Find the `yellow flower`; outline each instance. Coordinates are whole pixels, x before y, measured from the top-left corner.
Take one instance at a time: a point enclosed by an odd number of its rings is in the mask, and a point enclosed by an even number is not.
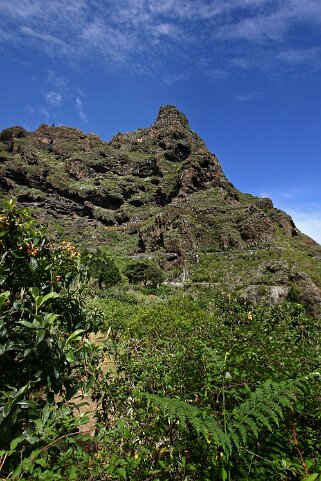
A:
[[[253,320],[253,316],[251,311],[249,311],[247,317],[248,320],[252,321]]]

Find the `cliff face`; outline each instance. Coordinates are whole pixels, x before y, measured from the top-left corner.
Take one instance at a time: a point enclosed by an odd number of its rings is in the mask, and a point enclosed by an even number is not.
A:
[[[155,123],[149,128],[115,135],[109,143],[92,134],[86,134],[76,129],[42,125],[34,132],[28,132],[20,127],[4,129],[0,135],[0,189],[5,195],[15,195],[20,203],[30,208],[41,221],[47,223],[52,234],[68,237],[74,241],[93,246],[104,245],[117,255],[154,256],[174,280],[178,280],[181,273],[191,282],[219,284],[227,288],[235,289],[254,299],[263,297],[272,302],[278,302],[286,297],[292,285],[296,285],[313,310],[318,310],[321,299],[321,248],[316,242],[300,233],[288,215],[274,208],[271,200],[240,193],[226,178],[216,157],[209,152],[205,144],[190,128],[186,117],[173,106],[161,107]]]

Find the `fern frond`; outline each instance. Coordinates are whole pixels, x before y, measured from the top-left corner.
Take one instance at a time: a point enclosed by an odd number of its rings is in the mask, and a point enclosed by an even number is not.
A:
[[[191,427],[200,435],[222,449],[228,457],[232,452],[233,446],[239,451],[242,446],[247,444],[250,437],[258,438],[261,432],[266,428],[272,431],[272,425],[278,425],[282,421],[285,410],[294,409],[297,399],[305,393],[313,377],[320,377],[320,373],[312,373],[300,379],[275,382],[268,380],[250,394],[248,398],[230,413],[226,413],[227,427],[223,428],[221,419],[217,420],[214,416],[210,416],[207,412],[178,399],[163,398],[152,394],[145,394],[149,402],[159,407],[170,420],[178,423],[179,428],[184,429]]]
[[[244,445],[247,441],[248,434],[251,432],[257,437],[264,427],[272,430],[271,424],[279,425],[285,409],[293,409],[298,398],[304,394],[308,386],[308,382],[312,375],[308,376],[303,379],[274,382],[268,380],[260,387],[250,394],[249,398],[233,410],[229,421],[228,428],[229,433],[238,431]]]
[[[221,425],[214,417],[207,414],[197,407],[191,405],[186,402],[176,399],[164,398],[150,394],[146,394],[147,399],[152,403],[158,406],[171,421],[179,421],[179,428],[185,428],[189,425],[199,434],[200,434],[207,440],[220,447],[229,454],[232,448],[232,443],[230,437],[226,435]]]

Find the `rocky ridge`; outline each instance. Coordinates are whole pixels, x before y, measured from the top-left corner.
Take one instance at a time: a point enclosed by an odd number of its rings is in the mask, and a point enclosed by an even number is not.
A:
[[[227,179],[216,156],[209,152],[204,142],[190,128],[186,117],[173,106],[166,106],[161,108],[155,123],[149,128],[126,133],[118,133],[107,143],[94,134],[86,134],[76,129],[42,125],[34,132],[28,132],[21,127],[7,128],[0,133],[0,189],[3,194],[16,196],[20,204],[27,206],[43,222],[48,223],[52,235],[65,236],[77,242],[92,246],[103,245],[116,256],[153,257],[167,271],[169,282],[186,282],[218,284],[238,291],[251,299],[265,298],[271,302],[279,302],[288,296],[294,285],[316,313],[320,307],[321,295],[321,247],[314,241],[298,231],[290,216],[274,208],[271,199],[263,199],[239,192]]]

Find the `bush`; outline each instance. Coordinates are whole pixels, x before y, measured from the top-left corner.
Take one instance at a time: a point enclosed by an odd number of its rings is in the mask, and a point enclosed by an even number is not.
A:
[[[109,257],[99,248],[92,256],[89,260],[89,268],[90,274],[92,278],[97,279],[99,288],[103,288],[103,284],[107,289],[121,282],[122,278],[119,270],[114,261]]]
[[[287,300],[290,302],[298,303],[302,302],[302,298],[301,293],[299,288],[296,284],[292,284],[289,289],[287,297]]]
[[[149,285],[155,288],[159,286],[163,282],[165,277],[163,271],[153,263],[148,261],[140,261],[136,262],[133,262],[127,266],[124,272],[130,283],[136,284],[143,283],[145,287]]]
[[[54,404],[55,395],[59,394],[61,401],[70,399],[78,389],[80,376],[77,370],[83,363],[87,348],[84,339],[92,328],[93,324],[84,311],[80,296],[82,283],[86,278],[86,268],[81,264],[79,252],[69,243],[49,244],[43,228],[37,228],[29,213],[25,210],[16,208],[15,200],[5,201],[0,216],[0,361],[1,365],[0,378],[0,448],[8,447],[13,439],[20,436],[20,442],[35,442],[33,435],[36,421],[40,416],[45,406]]]

